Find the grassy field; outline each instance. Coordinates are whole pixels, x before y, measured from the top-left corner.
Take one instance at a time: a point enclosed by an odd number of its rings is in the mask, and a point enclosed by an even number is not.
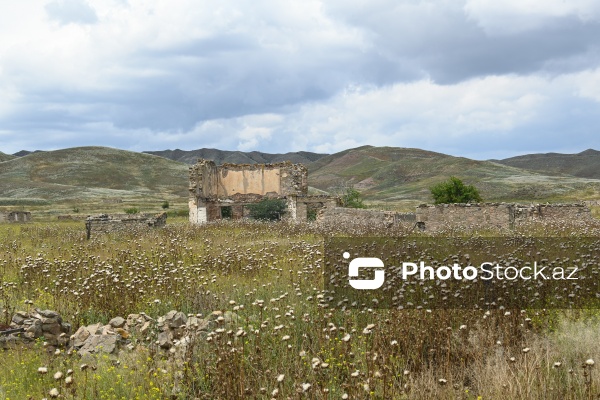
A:
[[[323,237],[334,235],[369,236],[409,236],[409,226],[387,229],[376,227],[299,225],[243,222],[190,227],[183,218],[174,218],[162,229],[96,236],[86,241],[82,222],[0,224],[0,323],[7,323],[15,311],[36,307],[58,311],[76,329],[81,326],[143,311],[155,319],[172,309],[206,317],[217,309],[238,316],[215,325],[206,335],[196,337],[179,359],[153,346],[155,336],[131,337],[131,346],[117,354],[83,359],[67,350],[48,353],[41,341],[33,346],[5,351],[0,359],[0,399],[49,399],[53,388],[65,399],[231,399],[242,398],[271,399],[593,399],[600,395],[600,374],[586,360],[600,361],[600,324],[596,311],[502,310],[409,310],[345,309],[331,300],[323,285]],[[599,235],[600,221],[577,225],[525,226],[513,234]],[[498,232],[474,232],[478,235],[494,235]]]

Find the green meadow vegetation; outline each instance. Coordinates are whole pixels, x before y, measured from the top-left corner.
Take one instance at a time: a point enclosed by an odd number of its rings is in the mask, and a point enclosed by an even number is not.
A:
[[[376,226],[297,224],[281,222],[228,221],[192,227],[182,218],[170,218],[165,228],[97,235],[86,241],[82,221],[0,224],[0,324],[7,324],[15,311],[36,308],[57,310],[75,329],[82,326],[142,312],[155,319],[172,310],[205,317],[217,310],[237,317],[218,321],[205,334],[196,336],[180,357],[156,348],[153,334],[129,337],[130,343],[117,354],[82,357],[67,348],[49,352],[42,341],[4,351],[0,360],[0,399],[37,399],[57,397],[67,399],[454,399],[593,399],[600,395],[600,376],[594,363],[600,361],[600,322],[597,310],[385,310],[362,307],[353,310],[335,302],[324,286],[324,236],[416,236],[409,225],[386,228]],[[475,231],[454,229],[439,235],[547,235],[563,237],[582,235],[597,237],[600,232],[600,220],[523,226],[512,232]]]

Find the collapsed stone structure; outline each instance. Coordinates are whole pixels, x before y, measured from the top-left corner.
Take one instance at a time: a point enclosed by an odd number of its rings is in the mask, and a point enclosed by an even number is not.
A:
[[[89,239],[92,233],[102,233],[126,231],[136,227],[162,227],[166,225],[167,214],[163,212],[158,214],[147,214],[143,213],[139,214],[115,214],[111,215],[107,214],[102,214],[94,216],[87,216],[86,223],[87,238]]]
[[[31,213],[26,211],[0,211],[0,222],[27,222],[31,221]]]
[[[318,196],[308,195],[307,169],[304,165],[287,162],[268,164],[225,164],[218,166],[212,161],[200,159],[196,164],[190,167],[189,172],[190,181],[189,190],[189,221],[195,225],[226,218],[238,219],[249,216],[248,204],[256,203],[265,198],[286,200],[287,206],[287,212],[285,217],[295,221],[307,221],[309,210],[315,212],[324,207],[335,207],[338,203],[338,198],[330,196]]]

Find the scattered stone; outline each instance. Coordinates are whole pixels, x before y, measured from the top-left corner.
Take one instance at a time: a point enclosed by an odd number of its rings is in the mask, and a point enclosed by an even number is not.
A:
[[[105,353],[110,354],[114,353],[117,348],[118,342],[120,336],[115,334],[111,335],[91,335],[85,342],[81,348],[78,352],[83,358],[86,354],[95,353]]]
[[[125,325],[126,321],[124,318],[120,317],[115,317],[109,321],[109,325],[113,327],[114,328],[123,328]]]

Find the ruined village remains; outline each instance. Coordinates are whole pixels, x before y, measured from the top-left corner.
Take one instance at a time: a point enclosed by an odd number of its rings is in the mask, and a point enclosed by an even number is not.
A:
[[[212,161],[202,159],[189,168],[189,219],[192,224],[200,224],[225,218],[240,219],[248,216],[247,205],[258,202],[265,198],[284,199],[288,205],[286,218],[298,222],[307,221],[307,211],[310,209],[317,213],[317,221],[322,222],[393,226],[395,224],[412,224],[423,230],[435,230],[450,226],[482,226],[509,229],[520,223],[538,220],[584,220],[591,217],[590,208],[584,203],[528,205],[505,203],[491,203],[420,205],[414,213],[347,208],[340,207],[338,197],[308,195],[307,169],[304,165],[287,162],[268,164],[225,164],[218,166]]]
[[[32,218],[30,212],[24,211],[0,211],[0,222],[30,222]]]

